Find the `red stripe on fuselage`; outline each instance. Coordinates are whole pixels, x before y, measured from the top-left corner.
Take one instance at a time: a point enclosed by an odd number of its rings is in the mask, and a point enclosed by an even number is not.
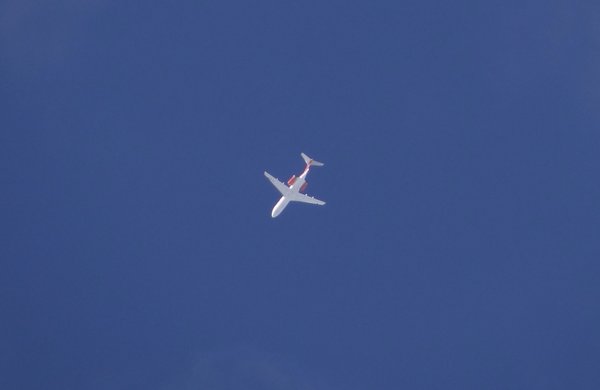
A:
[[[304,174],[304,173],[309,171],[310,165],[311,164],[307,164],[304,170],[301,175]]]

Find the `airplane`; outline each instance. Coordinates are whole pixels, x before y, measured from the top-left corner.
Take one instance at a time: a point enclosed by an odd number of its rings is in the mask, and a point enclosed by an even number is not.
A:
[[[285,209],[289,202],[301,202],[319,205],[324,205],[325,202],[307,195],[303,193],[307,186],[306,177],[311,166],[323,166],[324,164],[309,157],[306,154],[300,153],[306,164],[304,171],[297,177],[294,175],[291,176],[286,185],[265,171],[264,174],[273,185],[282,195],[280,199],[276,204],[272,210],[271,216],[274,218],[278,216]]]

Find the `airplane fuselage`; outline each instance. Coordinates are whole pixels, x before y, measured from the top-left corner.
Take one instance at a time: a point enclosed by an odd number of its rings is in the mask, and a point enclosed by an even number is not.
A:
[[[310,166],[308,164],[305,169],[301,175],[295,178],[291,185],[287,186],[295,193],[299,193],[304,186],[306,182],[306,177],[309,171]],[[283,195],[273,208],[271,215],[274,218],[278,216],[286,207],[291,200],[291,199]]]

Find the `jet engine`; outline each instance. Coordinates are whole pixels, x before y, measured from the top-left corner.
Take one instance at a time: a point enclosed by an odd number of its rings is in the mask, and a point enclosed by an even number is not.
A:
[[[308,182],[304,182],[300,189],[300,192],[304,192],[304,191],[307,187],[308,186]]]
[[[296,176],[294,175],[292,175],[287,182],[289,186],[294,184],[296,180]]]

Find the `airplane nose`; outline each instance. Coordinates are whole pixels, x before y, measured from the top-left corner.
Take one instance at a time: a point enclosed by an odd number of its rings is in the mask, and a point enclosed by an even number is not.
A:
[[[272,218],[274,218],[278,216],[284,210],[287,205],[289,201],[283,197],[277,202],[277,203],[274,207],[271,214]]]
[[[272,218],[276,218],[281,212],[281,208],[276,205],[273,209],[271,215]]]
[[[280,202],[278,202],[274,207],[272,211],[271,216],[272,218],[276,218],[281,212],[283,209],[281,206]]]

